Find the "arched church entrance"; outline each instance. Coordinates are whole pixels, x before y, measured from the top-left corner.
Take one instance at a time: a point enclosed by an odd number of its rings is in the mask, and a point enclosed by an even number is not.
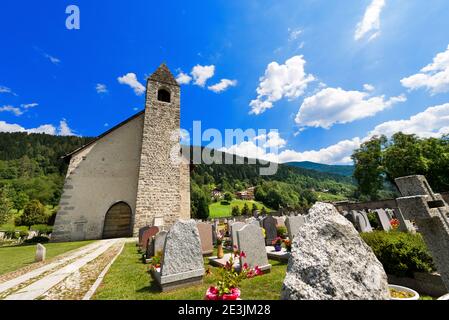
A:
[[[120,202],[115,204],[110,208],[106,214],[104,222],[103,233],[103,239],[119,238],[124,237],[130,237],[132,232],[131,230],[132,214],[132,210],[130,206],[124,202]]]

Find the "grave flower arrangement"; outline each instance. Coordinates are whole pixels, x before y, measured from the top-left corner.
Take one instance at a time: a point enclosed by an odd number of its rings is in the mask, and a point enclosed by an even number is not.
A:
[[[155,256],[152,257],[151,262],[149,266],[149,271],[156,271],[161,267],[162,259],[162,251],[158,251]]]
[[[282,247],[283,239],[280,237],[276,237],[272,242],[273,246],[275,247],[275,251],[281,251]]]
[[[242,280],[255,277],[263,274],[260,268],[257,266],[253,269],[249,268],[249,266],[245,263],[241,268],[240,273],[236,271],[234,266],[234,262],[236,258],[242,258],[246,257],[245,253],[236,251],[234,253],[224,267],[219,269],[219,280],[216,286],[212,286],[207,289],[205,299],[208,300],[236,300],[240,298],[241,293],[239,286]]]
[[[400,223],[398,219],[391,219],[390,222],[391,227],[392,225],[393,230],[395,230],[399,228],[399,225]]]
[[[283,241],[286,248],[287,252],[291,252],[292,246],[292,241],[288,239],[286,239]]]

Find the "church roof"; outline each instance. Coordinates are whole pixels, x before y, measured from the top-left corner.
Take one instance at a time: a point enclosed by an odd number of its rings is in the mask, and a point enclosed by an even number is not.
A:
[[[93,144],[105,136],[119,128],[136,118],[145,113],[144,109],[125,120],[103,133],[86,144],[71,152],[63,156],[62,159],[64,159],[68,161],[71,157],[72,155],[80,151]]]
[[[162,63],[158,68],[148,79],[148,80],[158,82],[160,82],[172,85],[179,86],[179,85],[175,78],[165,63]]]

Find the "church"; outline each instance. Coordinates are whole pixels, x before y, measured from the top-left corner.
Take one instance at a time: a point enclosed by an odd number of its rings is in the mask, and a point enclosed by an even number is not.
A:
[[[147,79],[146,90],[145,109],[114,127],[82,147],[65,156],[64,160],[69,163],[64,186],[52,235],[52,241],[60,242],[136,236],[140,227],[156,225],[170,227],[177,219],[190,219],[190,162],[180,157],[179,133],[180,127],[180,86],[164,63]],[[179,153],[174,157],[182,161],[174,161],[173,152]]]

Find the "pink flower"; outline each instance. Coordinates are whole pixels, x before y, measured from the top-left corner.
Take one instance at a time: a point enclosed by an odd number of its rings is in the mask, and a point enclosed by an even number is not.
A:
[[[207,290],[206,295],[206,300],[219,300],[218,293],[218,289],[212,286]]]
[[[255,268],[255,274],[258,276],[262,275],[263,273],[261,269],[257,266]]]
[[[249,264],[245,263],[244,262],[243,269],[248,269],[248,265]]]
[[[245,252],[242,251],[240,254],[240,258],[245,258],[246,256]]]

